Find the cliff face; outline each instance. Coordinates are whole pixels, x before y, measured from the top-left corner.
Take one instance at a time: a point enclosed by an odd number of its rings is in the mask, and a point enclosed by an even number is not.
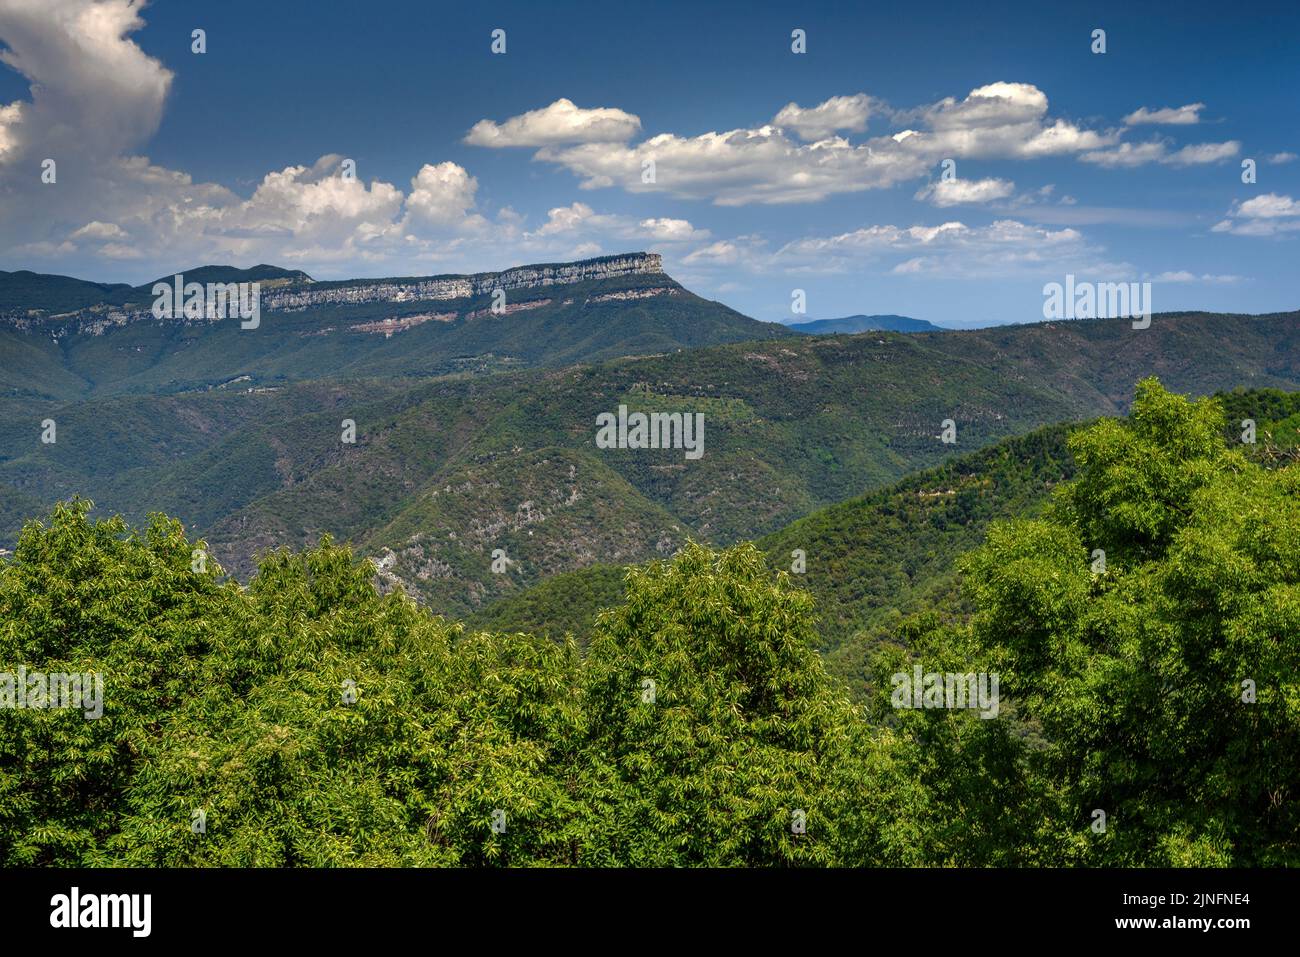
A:
[[[661,255],[650,253],[634,253],[566,263],[521,266],[500,272],[424,278],[315,282],[311,280],[259,284],[261,311],[300,311],[325,305],[458,300],[491,294],[498,289],[506,291],[555,286],[636,275],[664,275]],[[73,334],[99,335],[110,328],[152,319],[151,304],[134,303],[127,307],[102,304],[55,316],[36,310],[0,315],[0,321],[24,331],[47,329],[57,336]],[[168,319],[163,321],[189,324],[208,320]],[[666,288],[655,292],[673,294],[678,290]]]
[[[663,274],[662,258],[659,254],[638,253],[569,263],[519,267],[501,272],[425,279],[370,281],[356,281],[340,284],[294,285],[264,292],[261,300],[263,309],[292,311],[328,304],[451,300],[490,294],[498,288],[506,291],[550,286],[644,274]]]

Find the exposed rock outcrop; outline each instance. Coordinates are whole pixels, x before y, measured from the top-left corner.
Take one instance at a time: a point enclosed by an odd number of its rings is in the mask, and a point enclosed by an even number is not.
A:
[[[263,309],[293,311],[321,305],[377,302],[441,301],[489,295],[498,289],[510,291],[637,275],[663,273],[661,255],[648,253],[637,253],[568,263],[517,267],[503,272],[404,280],[350,281],[344,284],[328,283],[297,284],[263,293],[262,304]]]
[[[664,275],[661,255],[639,252],[564,263],[522,266],[498,272],[456,276],[319,282],[307,278],[259,283],[261,311],[298,311],[321,306],[385,302],[400,303],[468,299],[491,294],[496,290],[522,290],[641,275]],[[128,307],[102,304],[54,316],[37,309],[0,315],[0,321],[26,331],[47,330],[57,338],[72,334],[101,335],[109,329],[152,319],[152,304],[132,302]],[[389,334],[429,320],[448,321],[457,313],[432,312],[403,319],[399,316],[386,328],[383,321],[355,327],[357,331]],[[676,294],[676,290],[668,287],[640,292],[597,297],[596,302],[608,298],[643,298],[650,295]],[[190,324],[214,321],[211,316],[204,318],[167,319],[162,321]],[[506,313],[530,307],[526,304],[507,304]],[[477,310],[471,318],[485,311]]]

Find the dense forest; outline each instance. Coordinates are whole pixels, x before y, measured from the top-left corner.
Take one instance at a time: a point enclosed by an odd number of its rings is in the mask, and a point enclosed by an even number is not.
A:
[[[247,588],[228,578],[178,521],[158,514],[143,528],[91,516],[88,502],[73,499],[23,528],[12,556],[0,560],[0,677],[0,703],[14,703],[16,672],[102,674],[102,718],[58,708],[0,707],[0,865],[519,866],[801,865],[1300,865],[1300,470],[1284,455],[1267,460],[1238,441],[1232,397],[1191,401],[1144,380],[1126,419],[1100,419],[1069,436],[1070,478],[1015,518],[993,513],[984,538],[957,562],[968,616],[921,611],[888,623],[889,639],[873,644],[863,705],[823,664],[821,619],[837,614],[752,543],[716,550],[691,542],[672,557],[627,569],[619,602],[598,615],[586,646],[541,635],[473,631],[374,585],[374,567],[335,543],[266,555]],[[998,676],[997,717],[968,708],[898,707],[897,678],[914,670]]]

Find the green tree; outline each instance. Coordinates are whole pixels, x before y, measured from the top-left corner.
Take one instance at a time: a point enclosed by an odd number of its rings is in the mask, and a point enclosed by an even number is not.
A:
[[[1103,421],[1071,439],[1080,477],[1062,489],[1046,518],[997,526],[964,565],[977,611],[972,628],[974,642],[1001,670],[1002,689],[1025,718],[1040,725],[1048,746],[1026,752],[1028,762],[1056,803],[1050,819],[1024,823],[1056,859],[1127,865],[1300,864],[1300,628],[1300,470],[1266,470],[1224,444],[1221,407],[1211,399],[1193,402],[1164,391],[1154,379],[1141,382],[1128,421]],[[1106,813],[1104,834],[1091,827],[1096,809]]]
[[[816,638],[811,597],[791,587],[784,573],[774,583],[761,553],[750,544],[719,552],[691,543],[670,562],[657,562],[628,571],[626,603],[601,614],[590,646],[586,674],[589,737],[585,764],[601,856],[591,862],[639,865],[830,865],[904,859],[908,853],[891,774],[888,731],[877,735],[825,674],[813,646]]]
[[[192,694],[202,660],[239,596],[237,588],[217,584],[214,569],[194,572],[193,551],[179,523],[157,516],[143,532],[131,531],[120,518],[94,523],[87,518],[90,502],[76,500],[55,507],[47,525],[35,521],[24,527],[12,559],[0,566],[0,673],[17,675],[22,668],[35,672],[102,675],[103,716],[87,721],[82,710],[46,708],[0,709],[0,862],[10,866],[78,863],[88,857],[118,830],[128,810],[130,783],[155,744],[169,712]]]

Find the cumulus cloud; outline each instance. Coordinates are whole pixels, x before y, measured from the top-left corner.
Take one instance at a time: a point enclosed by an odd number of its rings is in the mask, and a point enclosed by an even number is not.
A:
[[[481,120],[473,126],[465,138],[467,144],[488,147],[536,147],[568,143],[623,142],[640,132],[641,123],[639,117],[615,108],[583,109],[564,97],[547,106],[513,117],[500,124],[488,119]]]
[[[482,217],[472,213],[479,182],[462,167],[450,161],[435,165],[425,164],[411,181],[411,191],[406,198],[407,223],[421,223],[430,225],[477,228],[486,224]]]
[[[618,140],[542,146],[535,158],[567,168],[579,177],[581,189],[617,186],[634,193],[666,192],[684,198],[707,199],[724,206],[812,202],[839,194],[886,187],[923,176],[943,158],[1028,159],[1102,149],[1118,141],[1115,135],[1082,129],[1069,121],[1049,118],[1047,95],[1030,84],[1000,82],[977,88],[960,100],[951,98],[893,117],[916,127],[854,143],[834,131],[854,131],[875,107],[866,94],[828,99],[815,107],[785,106],[770,125],[688,136],[664,133],[636,143]],[[504,128],[531,114],[505,121]]]
[[[1228,217],[1214,226],[1213,231],[1245,236],[1270,237],[1300,230],[1300,202],[1287,195],[1267,193],[1243,202],[1236,203],[1228,213]]]
[[[905,140],[914,149],[924,147],[935,155],[980,158],[1014,158],[1025,159],[1068,154],[1103,147],[1114,141],[1113,135],[1083,129],[1063,119],[1049,120],[1047,94],[1031,84],[998,82],[972,90],[962,101],[951,97],[912,113],[931,131]]]
[[[169,188],[154,187],[151,197],[135,196],[132,209],[121,213],[139,223],[130,230],[151,253],[160,254],[167,248],[194,257],[209,253],[236,259],[260,258],[270,251],[280,260],[299,263],[319,263],[361,256],[369,243],[395,232],[395,220],[403,210],[404,194],[392,184],[343,176],[342,157],[333,154],[322,157],[311,166],[297,165],[266,174],[247,200],[226,191],[173,182]]]
[[[873,111],[880,108],[879,102],[862,92],[849,96],[835,96],[814,107],[803,108],[792,102],[780,110],[773,120],[774,126],[792,130],[804,141],[817,141],[827,138],[837,131],[862,132],[866,130],[868,120]]]
[[[76,166],[88,158],[121,153],[153,135],[158,128],[173,74],[126,37],[144,25],[138,13],[143,5],[135,0],[6,0],[0,6],[0,34],[7,48],[0,50],[0,60],[20,74],[31,84],[32,99],[0,108],[0,160],[7,164],[31,159],[39,146],[40,158],[51,157]]]
[[[536,231],[537,236],[571,232],[588,227],[603,225],[602,220],[588,204],[575,202],[569,206],[554,208],[549,211],[547,222]]]
[[[941,180],[927,184],[914,195],[915,199],[928,202],[939,208],[961,205],[986,203],[1010,197],[1014,191],[1014,183],[1006,180],[991,178],[973,180],[967,179],[956,178],[949,180]]]
[[[734,206],[752,203],[786,203],[815,201],[837,193],[887,186],[922,174],[929,164],[925,160],[899,153],[875,151],[865,146],[854,147],[840,137],[803,146],[789,139],[781,129],[767,125],[758,129],[707,133],[690,138],[665,133],[631,147],[620,144],[589,144],[568,148],[550,148],[540,151],[537,158],[562,165],[581,177],[581,188],[588,189],[618,185],[633,193],[667,192],[684,198],[712,199],[717,205]],[[653,169],[654,177],[642,176]]]
[[[1145,125],[1194,125],[1200,122],[1200,111],[1204,109],[1204,104],[1199,102],[1174,108],[1168,107],[1153,109],[1142,107],[1126,116],[1123,121],[1126,126]]]

